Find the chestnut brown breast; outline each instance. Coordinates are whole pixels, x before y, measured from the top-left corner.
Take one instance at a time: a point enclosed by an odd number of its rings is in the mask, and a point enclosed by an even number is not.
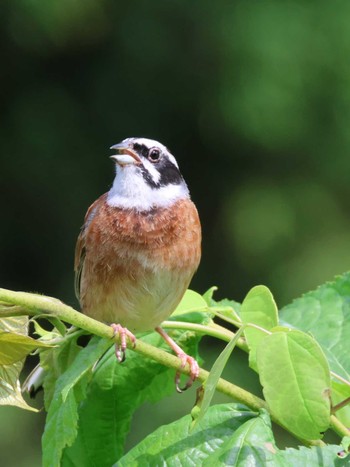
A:
[[[144,212],[107,205],[105,193],[90,208],[86,216],[84,227],[77,243],[75,265],[76,273],[81,276],[79,286],[81,307],[85,313],[99,320],[109,322],[117,322],[132,329],[141,330],[150,329],[158,325],[170,315],[180,300],[199,264],[201,252],[201,229],[197,211],[193,203],[188,199],[181,200],[166,208],[159,208]],[[149,315],[149,319],[145,318],[145,313]]]

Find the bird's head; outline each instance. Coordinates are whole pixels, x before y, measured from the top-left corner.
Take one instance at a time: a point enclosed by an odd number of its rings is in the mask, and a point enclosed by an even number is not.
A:
[[[110,157],[116,164],[116,176],[112,187],[108,194],[107,201],[109,205],[125,208],[132,208],[143,211],[158,207],[166,207],[180,199],[189,197],[188,188],[180,172],[176,159],[165,146],[154,140],[134,137],[125,139],[120,143],[110,147],[118,152]]]

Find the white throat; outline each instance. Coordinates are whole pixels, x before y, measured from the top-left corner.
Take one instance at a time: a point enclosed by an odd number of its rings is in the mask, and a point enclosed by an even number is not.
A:
[[[157,188],[153,188],[146,182],[136,166],[117,167],[117,172],[112,187],[108,193],[107,200],[107,205],[128,209],[136,209],[140,211],[146,211],[156,207],[166,207],[170,206],[175,202],[181,199],[189,198],[189,192],[185,182],[176,185],[172,184]]]

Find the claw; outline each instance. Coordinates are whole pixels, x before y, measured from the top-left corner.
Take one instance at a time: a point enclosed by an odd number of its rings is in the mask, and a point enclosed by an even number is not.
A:
[[[117,360],[121,363],[125,360],[125,353],[127,346],[127,338],[131,341],[134,349],[136,343],[136,339],[134,335],[127,329],[118,324],[113,323],[111,326],[113,330],[113,334],[114,338],[117,334],[119,337],[119,343],[115,343],[115,352]]]
[[[176,390],[179,394],[191,387],[194,381],[195,381],[199,374],[199,366],[196,360],[192,357],[184,353],[181,354],[178,354],[179,359],[180,357],[181,363],[181,368],[185,367],[187,362],[190,366],[190,376],[185,385],[182,389],[179,385],[180,383],[180,378],[181,374],[178,370],[175,376],[175,382]]]
[[[181,368],[185,367],[187,363],[190,365],[190,376],[184,387],[180,389],[180,380],[181,372],[177,370],[175,377],[175,381],[176,391],[180,393],[186,390],[191,387],[193,383],[199,375],[199,366],[196,360],[192,357],[184,353],[183,351],[176,343],[162,328],[156,327],[155,329],[164,339],[168,344],[174,351],[181,361]]]

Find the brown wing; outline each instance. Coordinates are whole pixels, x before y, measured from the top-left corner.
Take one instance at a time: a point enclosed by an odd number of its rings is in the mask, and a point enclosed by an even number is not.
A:
[[[87,230],[92,220],[95,216],[101,205],[105,201],[106,195],[105,193],[93,203],[89,208],[85,216],[84,223],[82,227],[76,243],[74,264],[75,278],[74,282],[75,290],[75,295],[80,302],[80,290],[81,276],[84,264],[86,252],[85,246]]]

